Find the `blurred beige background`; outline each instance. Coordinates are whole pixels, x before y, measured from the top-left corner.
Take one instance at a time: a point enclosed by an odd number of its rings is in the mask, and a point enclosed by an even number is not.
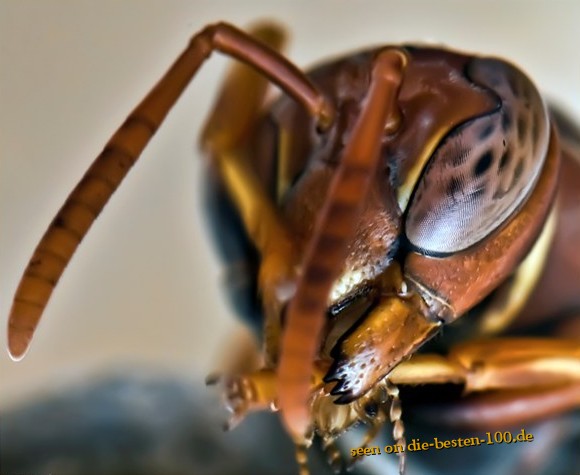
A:
[[[333,55],[374,44],[405,41],[431,41],[467,50],[504,56],[521,65],[548,95],[580,121],[580,1],[423,1],[231,1],[168,1],[0,0],[0,345],[5,347],[5,328],[12,295],[33,248],[64,199],[117,126],[185,46],[191,35],[209,22],[225,19],[241,27],[256,19],[270,17],[286,24],[293,36],[288,55],[301,67]],[[21,363],[12,362],[5,351],[0,352],[0,408],[74,382],[136,365],[201,379],[212,366],[237,323],[219,289],[220,269],[207,238],[199,204],[202,163],[195,141],[226,63],[216,55],[202,70],[85,240],[54,294],[29,353]]]

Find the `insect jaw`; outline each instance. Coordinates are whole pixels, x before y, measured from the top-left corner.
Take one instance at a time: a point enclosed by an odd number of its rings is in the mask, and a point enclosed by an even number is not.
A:
[[[339,404],[349,403],[365,394],[379,381],[389,374],[395,366],[409,357],[438,332],[443,324],[441,320],[429,318],[426,303],[419,295],[408,291],[406,296],[392,295],[381,298],[376,306],[365,315],[335,346],[331,352],[334,361],[323,379],[327,383],[336,383],[330,394],[339,397],[335,402]]]

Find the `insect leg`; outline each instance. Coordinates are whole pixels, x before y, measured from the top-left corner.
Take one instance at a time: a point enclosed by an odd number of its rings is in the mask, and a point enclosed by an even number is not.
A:
[[[514,424],[558,414],[580,406],[580,341],[568,339],[528,338],[499,338],[463,343],[451,349],[448,358],[460,364],[466,370],[465,393],[484,393],[466,398],[455,409],[455,423],[463,422],[481,426]]]
[[[580,345],[579,340],[538,338],[500,338],[463,343],[453,347],[446,357],[435,355],[417,355],[396,367],[389,375],[389,380],[399,385],[438,384],[449,382],[463,385],[465,394],[460,400],[454,400],[451,405],[432,404],[412,410],[414,415],[421,413],[428,419],[445,425],[476,429],[514,425],[556,415],[580,407]]]
[[[564,414],[580,407],[580,383],[570,383],[558,385],[544,386],[532,388],[498,390],[469,395],[452,402],[413,406],[412,412],[414,417],[420,418],[433,424],[466,430],[476,431],[517,427]]]
[[[206,377],[206,385],[219,385],[223,386],[222,395],[225,407],[230,412],[231,416],[225,426],[226,431],[232,429],[241,422],[248,412],[264,410],[276,410],[275,405],[275,400],[276,396],[275,391],[276,380],[275,371],[268,369],[264,369],[235,376],[214,374]]]
[[[465,386],[466,395],[459,401],[454,400],[448,408],[431,404],[413,409],[414,415],[425,415],[428,419],[451,426],[474,428],[495,427],[535,420],[580,407],[580,346],[576,340],[537,338],[505,338],[484,340],[458,345],[446,356],[434,354],[417,354],[395,367],[379,384],[387,389],[387,393],[392,399],[390,415],[394,425],[400,418],[400,409],[394,399],[396,386],[452,383]],[[260,393],[262,407],[272,403],[275,397],[275,370],[262,370],[259,376],[247,375],[252,378],[267,378],[269,383],[260,383],[264,388],[268,387],[270,392],[264,391]],[[311,382],[310,391],[319,390],[322,384],[322,376],[327,368],[321,368]],[[402,436],[401,430],[395,427],[395,432]]]
[[[295,259],[294,243],[263,183],[259,180],[248,152],[246,152],[248,137],[252,136],[262,114],[262,109],[269,82],[265,76],[242,64],[234,64],[227,75],[201,137],[202,146],[210,157],[210,164],[217,172],[218,177],[239,216],[246,234],[260,255],[259,285],[263,308],[274,313],[277,308],[276,290],[293,279]],[[265,314],[264,323],[266,327],[264,332],[267,363],[271,363],[271,355],[276,354],[280,332],[279,321]],[[283,32],[270,24],[254,29],[251,34],[277,52],[283,45]]]
[[[15,360],[24,356],[37,324],[55,286],[76,249],[94,221],[137,159],[187,85],[195,75],[198,69],[214,50],[220,51],[252,66],[305,106],[318,120],[321,127],[328,126],[332,119],[332,108],[322,95],[298,69],[277,53],[231,25],[221,23],[209,26],[193,37],[189,45],[158,83],[129,116],[109,141],[101,153],[69,196],[37,246],[18,287],[9,319],[8,340],[9,351]]]

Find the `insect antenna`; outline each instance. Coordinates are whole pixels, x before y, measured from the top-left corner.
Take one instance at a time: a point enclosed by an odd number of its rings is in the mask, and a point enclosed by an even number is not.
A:
[[[207,27],[193,37],[187,49],[182,53],[156,85],[132,112],[112,137],[68,197],[36,247],[18,286],[9,318],[8,331],[8,344],[11,357],[15,360],[21,359],[27,350],[32,336],[52,292],[77,248],[106,204],[123,180],[184,90],[191,81],[200,67],[213,51],[219,51],[251,66],[303,105],[306,110],[317,119],[318,125],[323,129],[331,123],[334,112],[330,103],[300,70],[279,54],[247,34],[226,23],[219,23]]]
[[[302,444],[310,423],[309,401],[313,364],[325,318],[327,304],[332,285],[340,271],[348,251],[348,245],[354,234],[356,222],[359,217],[378,165],[382,138],[385,132],[394,132],[399,126],[399,112],[396,104],[407,57],[398,49],[385,49],[378,53],[373,63],[369,90],[348,142],[333,177],[324,203],[317,219],[312,237],[305,250],[302,266],[302,272],[297,281],[296,292],[288,304],[286,316],[286,327],[282,337],[280,359],[278,370],[278,401],[284,423],[296,444]]]
[[[307,453],[309,444],[305,442],[299,444],[295,444],[295,457],[298,464],[299,470],[299,475],[309,475],[310,473],[308,466],[308,458]]]
[[[393,426],[393,437],[395,444],[400,445],[403,449],[398,453],[399,461],[399,475],[403,475],[405,470],[406,456],[406,444],[404,424],[402,420],[402,408],[399,391],[399,388],[386,378],[385,383],[386,391],[391,400],[391,404],[389,414],[390,420]]]

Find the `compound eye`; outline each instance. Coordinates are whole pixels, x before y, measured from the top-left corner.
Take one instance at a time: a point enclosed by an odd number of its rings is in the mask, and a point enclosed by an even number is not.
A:
[[[406,222],[406,235],[411,244],[421,252],[432,255],[447,254],[463,250],[482,240],[501,225],[525,200],[539,177],[547,151],[549,135],[549,122],[545,106],[537,90],[525,75],[509,64],[497,59],[477,58],[470,63],[467,73],[471,80],[499,97],[500,106],[495,110],[461,124],[444,138],[429,161],[415,189],[408,211]]]

